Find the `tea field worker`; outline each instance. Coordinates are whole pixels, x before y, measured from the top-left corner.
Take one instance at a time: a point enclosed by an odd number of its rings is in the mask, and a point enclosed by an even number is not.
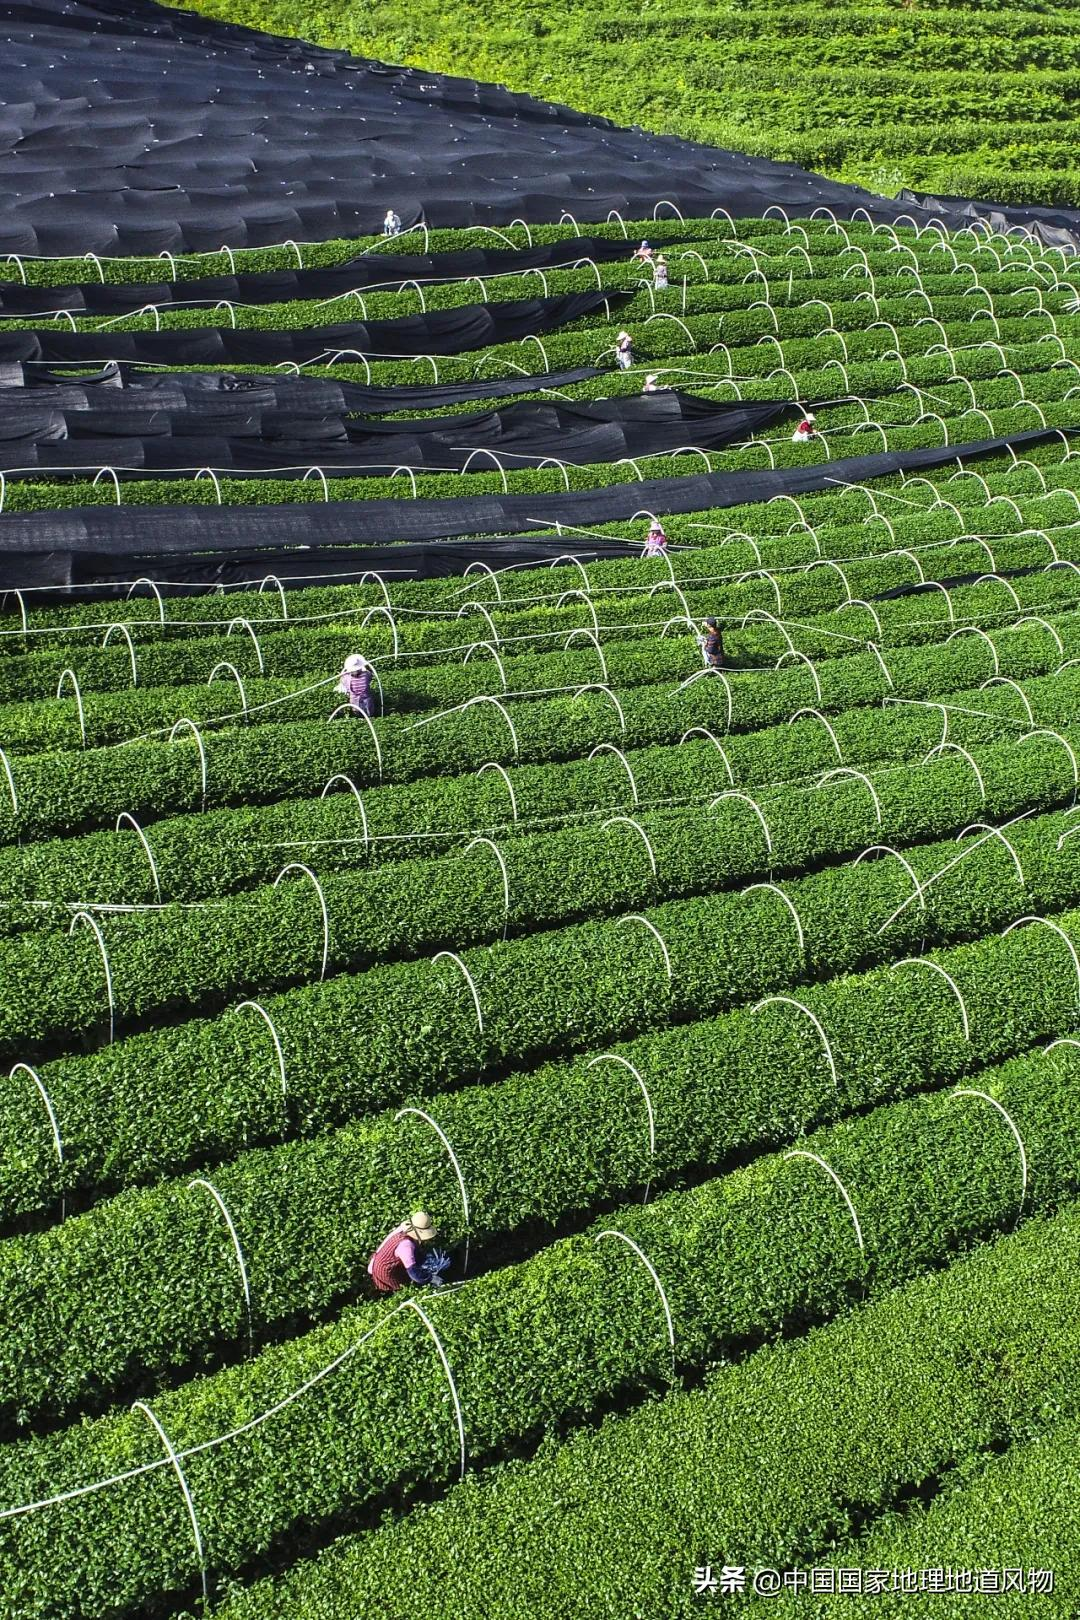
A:
[[[421,1259],[420,1247],[430,1245],[436,1236],[436,1230],[428,1214],[417,1210],[408,1219],[388,1234],[369,1261],[368,1272],[377,1291],[384,1294],[396,1292],[409,1281],[422,1285],[441,1286],[441,1273],[449,1265],[449,1257],[436,1251]]]
[[[721,631],[715,618],[705,618],[702,627],[704,633],[700,639],[701,646],[706,667],[719,670],[725,665],[725,658]]]
[[[647,261],[652,261],[654,252],[647,240],[643,239],[639,247],[632,255],[632,260]]]
[[[351,711],[355,714],[363,714],[371,718],[371,698],[370,694],[373,671],[371,666],[360,654],[347,656],[335,690],[346,696]]]
[[[629,333],[621,331],[618,336],[615,346],[615,358],[618,369],[626,371],[632,367],[633,361],[633,339]]]
[[[392,208],[388,208],[383,223],[383,236],[388,237],[395,237],[401,233],[402,225],[401,219]]]
[[[658,374],[651,374],[646,376],[643,386],[642,393],[649,394],[661,391],[658,385]]]
[[[813,413],[808,411],[800,421],[792,437],[792,442],[803,443],[808,442],[815,433],[815,417]]]
[[[654,290],[665,290],[669,287],[667,260],[661,254],[655,261],[653,268],[654,276]]]
[[[645,542],[644,557],[664,556],[667,554],[668,540],[665,532],[659,523],[654,523],[650,528]]]

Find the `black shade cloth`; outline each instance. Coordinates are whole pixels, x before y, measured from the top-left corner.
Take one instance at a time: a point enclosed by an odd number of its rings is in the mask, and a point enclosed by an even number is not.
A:
[[[576,264],[587,258],[599,263],[627,260],[636,244],[622,239],[569,235],[562,241],[519,249],[480,247],[451,252],[406,255],[373,250],[330,267],[286,269],[143,283],[102,283],[98,280],[62,288],[37,287],[19,282],[0,283],[0,314],[21,318],[51,311],[108,316],[136,312],[149,305],[194,304],[214,305],[221,300],[250,304],[342,298],[352,291],[376,287],[398,290],[408,281],[458,280],[477,275],[483,278]]]
[[[302,550],[278,556],[272,571],[285,587],[356,580],[372,569],[390,580],[459,576],[474,562],[481,561],[494,570],[525,565],[549,565],[569,555],[566,538],[517,536],[477,541],[405,542],[395,545]],[[190,596],[195,589],[260,583],[268,574],[267,556],[259,551],[144,559],[61,551],[9,557],[20,589],[50,588],[60,600],[66,595],[82,600],[102,598],[126,599],[133,580],[150,570],[163,595]],[[571,553],[582,562],[637,555],[639,547],[601,537],[584,544],[579,536]],[[0,611],[18,612],[17,600],[0,592]]]
[[[318,377],[239,375],[211,371],[179,374],[161,374],[125,364],[107,368],[93,375],[52,374],[45,365],[29,364],[0,365],[0,415],[26,408],[90,409],[104,395],[111,398],[114,390],[124,389],[130,399],[161,406],[196,406],[203,412],[218,396],[239,397],[252,408],[277,404],[298,411],[357,412],[369,415],[438,409],[448,405],[562,388],[601,376],[604,368],[584,367],[530,375],[517,374],[442,384],[378,387]]]
[[[455,355],[549,331],[603,309],[620,306],[631,294],[595,290],[559,296],[463,305],[379,321],[340,323],[295,330],[247,329],[226,326],[155,331],[74,331],[61,327],[27,331],[0,329],[0,362],[44,361],[49,364],[87,365],[115,359],[159,365],[278,364],[289,362],[303,364],[342,352],[343,361],[355,363],[357,355],[380,356]]]
[[[15,557],[32,553],[102,553],[116,557],[154,557],[261,550],[270,569],[293,548],[332,545],[350,546],[518,532],[629,521],[648,515],[698,511],[835,488],[903,472],[913,472],[1063,437],[1060,429],[1034,429],[1016,435],[906,452],[887,452],[835,461],[748,472],[708,474],[603,487],[555,495],[501,495],[464,499],[374,500],[293,505],[126,507],[122,505],[6,514],[0,529],[0,575],[7,586],[17,585]]]
[[[248,410],[244,394],[220,396],[216,411],[137,410],[122,394],[123,408],[41,414],[15,419],[5,437],[5,419],[0,411],[0,471],[26,473],[117,467],[150,478],[172,469],[235,471],[261,476],[302,476],[310,469],[391,475],[397,466],[458,470],[535,468],[548,459],[586,465],[693,449],[707,451],[745,439],[797,407],[787,401],[715,402],[668,390],[573,403],[523,401],[499,411],[390,421],[330,415],[304,417],[274,409]]]
[[[672,211],[703,217],[720,206],[736,217],[760,216],[772,205],[803,216],[822,206],[847,219],[859,208],[882,222],[910,213],[922,225],[936,215],[963,224],[962,213],[887,198],[814,176],[796,167],[644,132],[476,81],[381,64],[135,0],[0,0],[0,81],[6,103],[0,116],[0,252],[52,255],[157,255],[378,233],[385,210],[393,206],[407,228],[423,218],[431,225],[558,221],[568,209],[581,221],[605,221],[613,209],[630,219]],[[1060,210],[1046,223],[1037,210],[999,209],[1000,219],[1079,236],[1080,211]]]

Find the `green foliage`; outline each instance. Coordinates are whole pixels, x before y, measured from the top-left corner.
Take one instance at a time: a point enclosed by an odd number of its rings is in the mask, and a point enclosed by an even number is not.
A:
[[[426,1103],[465,1169],[470,1219],[466,1226],[456,1177],[442,1142],[426,1123],[387,1112],[310,1141],[251,1151],[211,1173],[242,1244],[256,1333],[354,1296],[371,1252],[413,1203],[438,1211],[442,1240],[483,1244],[535,1222],[548,1225],[694,1167],[722,1165],[730,1155],[791,1140],[820,1154],[849,1184],[877,1267],[887,1242],[895,1268],[916,1236],[942,1243],[954,1204],[973,1222],[1014,1210],[1021,1185],[1015,1143],[1004,1123],[997,1138],[940,1097],[874,1116],[872,1127],[851,1119],[804,1143],[800,1131],[923,1088],[967,1081],[1003,1101],[1028,1147],[1035,1198],[1043,1204],[1075,1189],[1077,1052],[1072,1045],[1034,1053],[999,1073],[979,1070],[1026,1045],[1076,1029],[1076,975],[1066,943],[1046,928],[1034,927],[934,956],[954,977],[974,1020],[966,1041],[955,993],[933,969],[878,969],[802,992],[837,1054],[838,1081],[794,1009],[743,1012],[639,1037],[612,1049],[622,1062],[596,1064],[597,1051]],[[118,1394],[133,1375],[156,1382],[248,1330],[235,1252],[207,1191],[184,1180],[128,1192],[65,1224],[6,1245],[0,1277],[0,1408],[21,1416],[62,1413],[91,1395]],[[842,910],[877,919],[902,887],[885,864],[789,885],[808,932],[808,960],[799,965],[767,900],[714,902],[715,949],[726,951],[736,928],[744,983],[776,989],[823,961],[838,970],[859,959],[856,928],[846,937]],[[923,930],[931,941],[955,930],[959,911],[933,902]],[[887,1140],[888,1169],[857,1163],[850,1151],[865,1139]],[[740,1289],[739,1244],[726,1243],[729,1305]],[[926,1166],[913,1146],[931,1131],[932,1120],[932,1197],[926,1198]],[[994,1166],[975,1179],[963,1156],[990,1150]],[[804,1239],[797,1277],[815,1306]],[[1029,874],[1041,856],[1035,839],[1019,846]],[[876,1211],[890,1205],[897,1224],[886,1235]],[[732,1336],[757,1331],[753,1314],[728,1329]],[[1080,937],[1076,913],[1058,919],[1074,942]],[[1051,849],[1060,821],[1051,817],[1039,840]],[[648,1115],[637,1074],[655,1120],[655,1153],[650,1153]],[[988,856],[977,877],[983,893],[995,874]],[[892,951],[906,949],[912,930],[890,934]],[[1000,922],[984,899],[982,922]]]
[[[227,1620],[318,1620],[370,1611],[394,1613],[396,1620],[428,1620],[432,1614],[484,1612],[508,1620],[549,1620],[574,1612],[608,1620],[633,1613],[691,1619],[704,1611],[692,1588],[693,1569],[707,1563],[783,1569],[841,1562],[832,1550],[863,1519],[954,1467],[1076,1420],[1080,1336],[1073,1289],[1080,1252],[1080,1210],[1073,1204],[1054,1220],[1034,1220],[1022,1231],[879,1299],[796,1342],[762,1350],[741,1365],[719,1369],[696,1393],[678,1393],[542,1452],[534,1461],[468,1480],[443,1500],[362,1537],[347,1538],[282,1578],[234,1595],[221,1611]],[[659,1307],[629,1256],[620,1256],[622,1270],[604,1300],[612,1317],[631,1292],[654,1322]],[[832,1264],[853,1276],[851,1226],[838,1234]],[[1060,1525],[1071,1589],[1074,1518]],[[978,1566],[999,1562],[997,1536],[979,1543]],[[919,1609],[953,1615],[956,1607],[919,1596]],[[733,1274],[721,1259],[716,1296],[724,1299]],[[934,1544],[930,1567],[950,1561],[946,1541]],[[582,1286],[572,1295],[579,1323],[587,1309]],[[782,1612],[806,1612],[805,1592]],[[444,1430],[431,1442],[449,1452],[452,1442]],[[806,1238],[788,1238],[787,1262]],[[832,1192],[818,1184],[822,1211]],[[773,1204],[768,1226],[784,1219]]]
[[[1016,200],[1075,205],[1078,180],[1070,124],[1080,32],[1069,8],[868,4],[841,12],[820,3],[793,12],[777,4],[649,6],[632,11],[574,0],[541,10],[523,0],[495,12],[481,0],[457,0],[450,8],[424,3],[403,12],[391,3],[307,5],[300,14],[283,0],[194,0],[196,10],[211,16],[350,50],[359,55],[492,81],[628,124],[795,162],[848,180],[887,158],[906,184],[943,193],[1013,200],[1009,181],[1036,181],[1038,192],[1022,189]]]
[[[1080,1244],[1075,1206],[1054,1227],[1038,1220],[1021,1236],[910,1290],[898,1334],[896,1285],[1014,1221],[1018,1204],[1017,1153],[1009,1130],[983,1128],[984,1101],[933,1097],[842,1125],[809,1141],[848,1186],[866,1224],[861,1249],[844,1205],[817,1166],[776,1156],[690,1192],[629,1209],[521,1264],[488,1274],[431,1304],[436,1331],[463,1390],[468,1447],[476,1463],[549,1424],[570,1422],[601,1400],[670,1379],[674,1367],[711,1363],[735,1346],[842,1310],[863,1293],[882,1300],[799,1348],[768,1351],[713,1379],[699,1400],[709,1408],[753,1390],[762,1415],[727,1458],[724,1491],[696,1491],[734,1516],[771,1446],[777,1463],[753,1484],[760,1516],[723,1545],[798,1549],[814,1512],[839,1514],[859,1500],[885,1500],[937,1452],[947,1412],[950,1461],[987,1434],[1017,1436],[1042,1423],[1051,1394],[1074,1412],[1080,1340],[1075,1311],[1052,1310]],[[452,1478],[458,1458],[444,1372],[421,1323],[386,1306],[362,1306],[344,1311],[335,1324],[155,1400],[155,1414],[181,1455],[276,1407],[269,1424],[186,1458],[185,1468],[210,1562],[222,1573],[237,1571],[301,1519],[311,1525],[378,1500],[415,1477]],[[6,1503],[33,1501],[158,1460],[156,1471],[0,1525],[0,1572],[26,1615],[128,1613],[158,1593],[185,1587],[196,1570],[188,1515],[177,1511],[177,1480],[141,1412],[133,1411],[6,1447],[0,1455],[0,1486]],[[1074,1183],[1080,1124],[1075,1088],[1048,1064],[1036,1086],[995,1076],[995,1087],[1038,1136],[1039,1191],[1031,1203],[1054,1205]],[[818,1379],[833,1391],[838,1363],[853,1381],[865,1477],[849,1454],[843,1484],[833,1476],[837,1411],[812,1395]],[[613,1227],[639,1246],[660,1277],[676,1331],[674,1359],[654,1283],[635,1255],[599,1232]],[[784,1419],[787,1411],[818,1415],[820,1454],[813,1469]],[[1012,1322],[1003,1323],[999,1290],[1005,1278],[1023,1279],[1033,1297],[1011,1300]],[[994,1350],[1014,1346],[1007,1380]],[[288,1402],[305,1383],[337,1362],[313,1389]],[[917,1387],[905,1360],[924,1357]],[[902,1388],[906,1420],[891,1410]],[[465,1571],[471,1541],[455,1549]],[[975,1282],[980,1309],[966,1309]],[[892,1397],[875,1411],[873,1392]],[[401,1591],[415,1591],[411,1569]]]

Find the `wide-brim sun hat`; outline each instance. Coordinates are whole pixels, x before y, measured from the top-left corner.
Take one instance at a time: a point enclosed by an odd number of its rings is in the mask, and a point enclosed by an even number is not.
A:
[[[360,655],[351,655],[345,659],[344,669],[346,673],[353,674],[359,673],[366,669],[366,660]]]
[[[407,1223],[407,1227],[416,1240],[422,1242],[429,1242],[436,1236],[436,1229],[429,1215],[423,1211],[416,1211],[411,1214]]]

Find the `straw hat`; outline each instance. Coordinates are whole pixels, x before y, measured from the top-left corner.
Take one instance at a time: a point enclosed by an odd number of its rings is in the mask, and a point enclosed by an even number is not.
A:
[[[630,339],[630,334],[624,330],[618,334],[618,341]]]
[[[357,674],[362,672],[368,667],[366,661],[362,656],[357,654],[346,658],[344,666],[345,672],[351,674]]]
[[[428,1214],[423,1211],[415,1211],[410,1215],[408,1220],[405,1224],[408,1232],[419,1242],[429,1242],[436,1236],[436,1230]]]

